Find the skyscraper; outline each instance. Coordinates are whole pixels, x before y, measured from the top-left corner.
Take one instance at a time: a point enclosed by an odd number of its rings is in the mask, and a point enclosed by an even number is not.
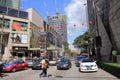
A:
[[[67,33],[66,20],[66,16],[64,15],[60,15],[62,16],[50,16],[48,19],[48,21],[51,27],[53,27],[61,36],[62,34],[62,38],[64,38],[61,40],[67,40]]]
[[[10,8],[19,10],[20,8],[20,0],[0,0],[0,6],[9,7]]]

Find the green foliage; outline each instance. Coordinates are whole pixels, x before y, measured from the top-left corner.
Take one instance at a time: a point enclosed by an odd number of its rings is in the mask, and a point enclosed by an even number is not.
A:
[[[65,54],[66,53],[70,53],[70,49],[69,49],[68,45],[64,45]]]
[[[120,64],[118,63],[106,62],[100,62],[99,65],[99,67],[112,74],[120,78],[120,74],[119,76],[120,72]]]
[[[104,62],[104,64],[111,66],[113,66],[119,68],[120,68],[120,64],[116,63],[108,62]]]
[[[89,45],[93,40],[94,39],[90,36],[90,32],[86,32],[85,34],[79,36],[74,40],[73,45],[77,46],[78,47],[85,47],[89,46]]]

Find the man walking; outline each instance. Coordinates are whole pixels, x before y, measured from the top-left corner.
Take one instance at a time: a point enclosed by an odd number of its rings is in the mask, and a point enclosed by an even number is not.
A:
[[[46,77],[47,75],[47,64],[45,58],[45,56],[42,56],[42,59],[40,63],[42,70],[42,74],[41,72],[40,77]],[[40,53],[43,54],[44,54],[44,52]]]
[[[42,68],[42,73],[39,75],[45,77],[47,76],[47,65],[44,57],[43,59],[40,64],[41,64]]]

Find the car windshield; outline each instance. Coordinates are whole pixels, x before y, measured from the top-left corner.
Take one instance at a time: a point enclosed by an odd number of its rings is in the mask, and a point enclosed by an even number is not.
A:
[[[86,57],[82,56],[79,56],[81,57],[77,57],[78,62],[79,61],[84,58]]]
[[[83,59],[82,61],[83,63],[88,62],[95,62],[91,59]]]
[[[19,62],[18,60],[12,60],[8,62],[11,64],[15,64]]]
[[[63,63],[68,63],[68,60],[63,59],[62,58],[60,62]]]

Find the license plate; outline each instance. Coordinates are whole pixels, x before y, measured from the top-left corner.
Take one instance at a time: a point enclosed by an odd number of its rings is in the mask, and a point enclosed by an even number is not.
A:
[[[87,67],[87,70],[91,70],[93,68],[91,67]]]

